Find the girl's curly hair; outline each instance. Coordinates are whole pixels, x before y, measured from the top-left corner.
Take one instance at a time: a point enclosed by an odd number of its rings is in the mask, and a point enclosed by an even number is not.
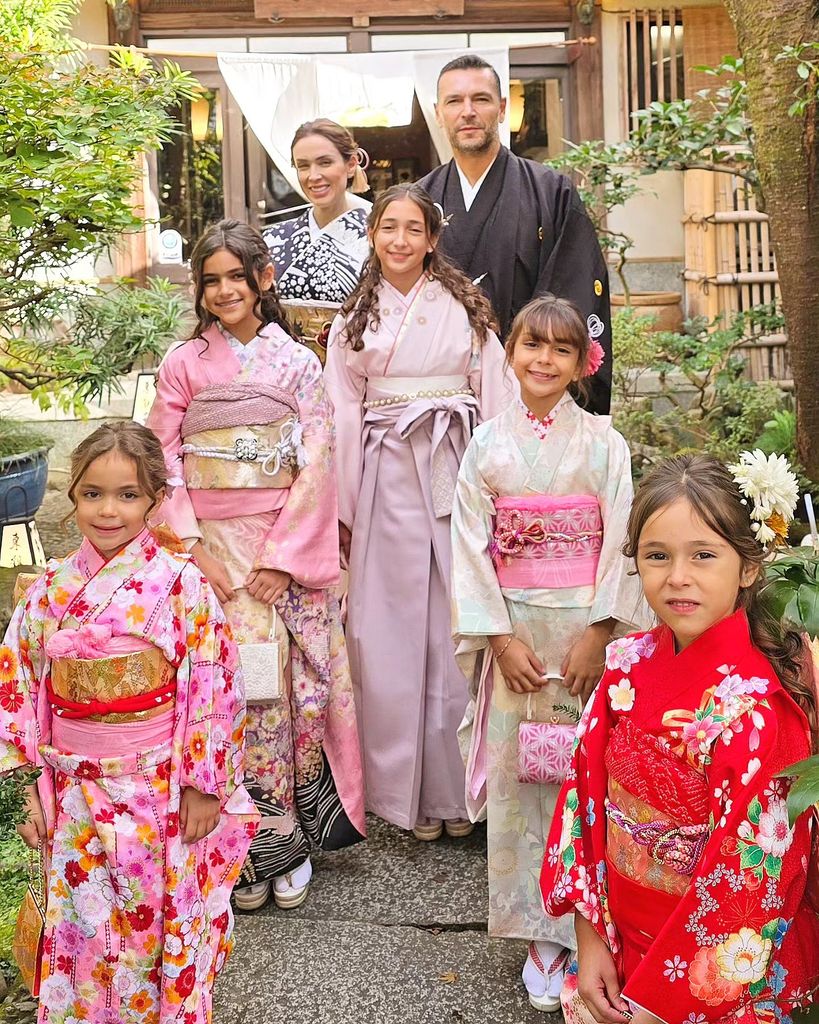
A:
[[[451,263],[436,247],[424,258],[424,269],[429,276],[436,280],[464,306],[471,326],[481,344],[485,343],[488,330],[497,330],[497,322],[487,297],[468,277]],[[363,267],[361,279],[356,289],[342,305],[341,313],[346,319],[346,325],[340,336],[355,352],[363,348],[363,335],[367,328],[375,332],[381,324],[377,290],[382,278],[382,267],[371,243],[371,253]],[[444,226],[442,212],[422,187],[413,183],[392,186],[377,197],[368,219],[368,230],[372,239],[389,205],[396,201],[409,199],[421,209],[428,237],[435,242]]]

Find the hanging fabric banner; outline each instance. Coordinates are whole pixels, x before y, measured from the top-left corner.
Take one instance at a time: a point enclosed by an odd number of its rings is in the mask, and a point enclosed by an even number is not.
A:
[[[349,54],[288,54],[222,53],[217,56],[220,72],[255,135],[293,188],[301,192],[289,149],[295,130],[304,122],[323,116],[350,127],[397,127],[411,124],[413,97],[415,93],[441,161],[452,156],[445,133],[437,125],[434,109],[438,72],[450,59],[470,51],[460,50],[447,51],[397,51]],[[508,95],[509,77],[508,48],[480,50],[480,55],[499,72],[502,95]],[[502,144],[509,145],[508,124],[499,125]]]

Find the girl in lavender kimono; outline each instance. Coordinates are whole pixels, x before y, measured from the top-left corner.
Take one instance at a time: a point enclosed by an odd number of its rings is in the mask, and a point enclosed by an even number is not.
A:
[[[149,430],[132,422],[99,427],[73,453],[69,491],[83,543],[72,556],[51,562],[15,612],[0,650],[0,772],[37,765],[42,774],[28,791],[28,821],[18,829],[29,846],[43,850],[48,908],[38,974],[40,1022],[87,1021],[91,1024],[207,1024],[212,1018],[212,984],[231,945],[232,917],[229,900],[259,818],[242,781],[245,711],[236,647],[214,593],[191,558],[168,531],[145,526],[164,500],[166,473],[161,445]]]
[[[223,221],[209,229],[194,248],[191,261],[198,321],[193,338],[171,351],[160,368],[156,400],[148,421],[163,443],[166,459],[178,484],[166,514],[171,525],[185,541],[222,602],[239,643],[263,643],[275,635],[289,649],[283,697],[248,706],[247,771],[249,789],[263,817],[235,896],[239,909],[256,909],[273,896],[279,908],[297,907],[306,897],[311,875],[310,844],[330,851],[355,843],[364,837],[363,786],[351,682],[337,604],[331,593],[340,573],[331,409],[324,392],[318,358],[291,337],[273,286],[274,273],[267,247],[258,231],[236,221]]]
[[[610,419],[583,412],[571,396],[600,365],[602,352],[573,303],[547,295],[530,302],[516,317],[506,345],[507,358],[521,386],[521,399],[475,432],[459,472],[452,518],[454,631],[459,642],[457,659],[473,685],[473,700],[460,734],[467,761],[467,807],[474,821],[485,814],[488,828],[489,934],[530,941],[523,977],[533,1007],[557,1011],[567,949],[575,944],[570,923],[546,917],[539,894],[540,865],[559,786],[518,780],[518,732],[522,720],[549,721],[554,713],[570,723],[602,674],[606,644],[618,623],[635,624],[643,612],[640,588],[621,553],[632,495],[629,452],[624,438],[612,428]]]
[[[368,810],[426,840],[439,838],[445,825],[450,835],[467,835],[471,830],[463,801],[463,763],[457,746],[457,729],[467,701],[467,684],[456,665],[449,633],[450,517],[457,468],[476,422],[498,412],[513,399],[514,387],[504,379],[501,348],[491,329],[494,319],[483,293],[436,252],[442,226],[441,211],[417,185],[388,188],[376,201],[370,219],[371,254],[360,285],[345,304],[330,333],[325,381],[337,415],[340,531],[350,567],[347,628],[364,755]]]

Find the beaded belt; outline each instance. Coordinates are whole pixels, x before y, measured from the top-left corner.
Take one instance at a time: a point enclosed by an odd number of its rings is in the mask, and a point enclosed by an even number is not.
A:
[[[608,818],[623,831],[631,837],[635,843],[646,848],[649,854],[657,863],[670,868],[682,875],[691,875],[698,863],[710,835],[710,830],[708,824],[688,825],[674,825],[668,822],[656,821],[644,823],[638,822],[624,814],[617,805],[609,801],[606,810]]]
[[[371,409],[401,404],[406,404],[426,398],[447,398],[459,395],[474,395],[474,391],[468,387],[439,390],[429,389],[408,393],[399,394],[379,399],[367,400],[363,403],[365,409]]]

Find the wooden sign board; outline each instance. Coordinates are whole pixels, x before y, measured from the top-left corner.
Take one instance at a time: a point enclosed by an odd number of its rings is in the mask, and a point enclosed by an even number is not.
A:
[[[433,17],[437,15],[463,16],[465,0],[254,0],[255,18],[265,20],[323,18],[341,17],[345,18],[378,17]]]

